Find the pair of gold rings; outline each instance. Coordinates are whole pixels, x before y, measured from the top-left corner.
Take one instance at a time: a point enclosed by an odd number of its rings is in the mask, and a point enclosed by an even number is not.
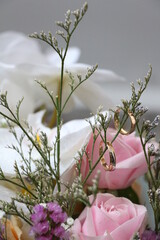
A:
[[[101,164],[106,171],[111,171],[115,170],[116,166],[116,157],[114,149],[111,142],[107,141],[106,145],[109,152],[110,162],[111,163],[107,164],[103,153],[104,152],[103,145],[104,145],[103,141],[101,141],[99,147],[99,155],[102,156],[100,160]],[[128,111],[128,115],[130,119],[131,123],[131,125],[129,131],[126,130],[122,128],[120,129],[120,133],[123,135],[128,135],[132,133],[135,129],[136,121],[134,116],[132,112]],[[120,128],[120,121],[119,119],[120,109],[118,109],[115,111],[114,120],[115,128],[118,129]]]

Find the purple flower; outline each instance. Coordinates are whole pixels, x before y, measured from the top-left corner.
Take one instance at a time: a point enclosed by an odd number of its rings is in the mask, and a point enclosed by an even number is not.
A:
[[[58,226],[54,228],[53,232],[55,236],[61,238],[65,236],[65,230],[62,226]]]
[[[67,214],[64,212],[58,214],[54,212],[51,214],[50,213],[50,217],[56,224],[59,223],[64,223],[67,219]]]
[[[142,235],[141,238],[143,240],[160,240],[160,233],[156,234],[155,231],[149,230],[145,230]]]
[[[45,211],[44,210],[44,206],[40,204],[36,204],[38,205],[35,205],[33,209],[34,213],[37,213]]]
[[[32,227],[32,231],[36,234],[41,235],[48,233],[50,226],[49,222],[47,221],[42,221],[44,222],[40,222],[36,224]]]
[[[45,236],[42,236],[36,237],[36,240],[53,240],[53,235],[49,235]]]
[[[67,214],[64,212],[59,204],[55,202],[50,202],[43,206],[44,205],[40,204],[36,205],[33,209],[33,213],[31,216],[31,220],[33,224],[32,228],[31,229],[31,234],[34,235],[35,239],[38,240],[51,240],[55,238],[64,239],[70,239],[66,236],[68,236],[68,234],[65,230],[64,227],[61,226],[61,224],[66,222],[67,218]]]
[[[45,220],[47,218],[47,214],[44,210],[43,212],[38,212],[31,215],[31,221],[35,224]]]
[[[50,202],[52,203],[48,203],[47,206],[47,208],[49,212],[53,212],[59,214],[57,213],[62,213],[62,208],[60,207],[61,206],[56,203]]]
[[[39,204],[40,205],[36,205],[33,209],[34,212],[31,216],[31,221],[36,224],[37,223],[43,221],[47,218],[47,213],[45,208],[43,207],[45,206],[43,206]]]

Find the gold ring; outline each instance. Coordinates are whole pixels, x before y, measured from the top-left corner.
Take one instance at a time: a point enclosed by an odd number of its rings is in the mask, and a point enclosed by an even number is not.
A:
[[[101,164],[106,171],[114,171],[116,166],[116,158],[114,149],[111,143],[107,141],[107,143],[106,143],[109,153],[110,158],[110,162],[109,166],[106,162],[105,159],[103,152],[104,151],[103,146],[104,145],[103,141],[101,141],[99,147],[99,153],[100,157],[103,153],[103,155],[100,160]]]
[[[134,133],[136,122],[135,118],[132,112],[128,111],[128,115],[130,119],[131,123],[131,127],[130,127],[129,131],[124,130],[126,129],[121,128],[120,133],[123,135],[128,135],[132,133],[133,131]],[[115,111],[114,120],[114,124],[116,129],[118,130],[120,126],[120,122],[119,117],[120,109],[118,109]]]

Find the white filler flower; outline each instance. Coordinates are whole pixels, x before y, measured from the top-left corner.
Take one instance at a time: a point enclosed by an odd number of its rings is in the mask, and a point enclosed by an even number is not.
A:
[[[53,92],[53,96],[58,95],[58,88],[60,80],[60,60],[57,54],[50,48],[50,51],[42,52],[42,51],[37,41],[29,38],[22,33],[14,32],[7,32],[0,34],[0,70],[1,78],[0,89],[7,90],[9,95],[14,93],[15,98],[12,97],[12,101],[16,106],[17,99],[21,96],[25,96],[23,111],[32,112],[35,107],[45,104],[47,108],[51,107],[51,102],[45,91],[34,81],[36,79],[45,83],[49,90]],[[79,86],[73,94],[70,99],[64,110],[68,111],[72,110],[75,104],[79,101],[92,111],[95,111],[99,105],[103,105],[106,109],[111,106],[111,103],[107,96],[105,89],[100,86],[102,82],[113,81],[120,81],[124,79],[110,70],[97,69],[95,73],[84,83]],[[85,64],[77,63],[80,55],[80,50],[77,48],[70,48],[67,54],[65,64],[65,68],[64,81],[62,93],[64,102],[70,92],[70,88],[69,84],[70,80],[66,70],[70,72],[76,77],[79,74],[85,75],[89,66]],[[79,80],[75,77],[75,86]],[[24,104],[28,102],[28,107]],[[5,83],[9,81],[9,84]]]

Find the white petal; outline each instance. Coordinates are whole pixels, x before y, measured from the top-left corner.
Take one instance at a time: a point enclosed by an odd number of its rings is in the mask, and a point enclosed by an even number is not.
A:
[[[21,156],[14,150],[7,148],[7,146],[11,146],[13,145],[19,147],[19,146],[15,138],[8,128],[0,128],[0,165],[4,173],[8,175],[9,176],[13,176],[15,175],[14,166],[16,160],[17,164],[21,171],[20,167],[23,163]],[[51,140],[52,140],[54,136],[55,139],[56,129],[52,130],[42,125],[41,120],[43,113],[44,112],[40,112],[32,115],[29,115],[28,119],[29,125],[33,127],[33,132],[36,132],[37,130],[46,132],[46,133]],[[22,146],[24,155],[27,159],[29,157],[28,153],[29,149],[29,145],[31,144],[27,138],[28,137],[25,137]],[[18,127],[13,128],[15,129],[18,139],[20,139],[22,132],[22,130]],[[36,159],[40,157],[38,153],[34,148],[32,154],[33,159]],[[31,167],[32,165],[32,170],[36,169],[32,161]],[[51,135],[52,132],[52,137]]]
[[[16,65],[16,69],[8,72],[9,77],[13,79],[13,81],[17,82],[24,87],[29,89],[29,91],[32,95],[35,101],[35,107],[39,104],[47,104],[47,106],[52,104],[50,98],[46,92],[35,80],[37,80],[43,83],[45,83],[49,91],[53,91],[53,96],[56,96],[58,91],[58,85],[60,78],[60,69],[55,67],[53,68],[45,65],[21,64],[17,66]]]
[[[9,76],[15,79],[16,82],[21,79],[26,79],[26,81],[31,88],[31,92],[34,97],[35,101],[35,106],[39,104],[39,105],[46,104],[46,106],[53,109],[54,108],[53,104],[45,90],[34,81],[33,80],[33,75],[36,80],[37,80],[45,84],[50,92],[52,90],[52,94],[55,98],[58,93],[59,86],[60,82],[60,70],[58,67],[54,67],[42,65],[25,64],[21,64],[16,67],[16,71],[15,68],[11,73],[11,70]],[[62,97],[63,104],[70,93],[70,87],[68,83],[70,80],[66,74],[64,76],[63,91],[62,89],[63,99]],[[72,110],[75,105],[75,102],[73,96],[72,96],[69,101],[65,108],[65,112],[68,112]],[[22,80],[21,82],[19,81],[19,84],[23,84]]]
[[[21,156],[14,150],[7,148],[7,146],[11,146],[13,145],[19,148],[19,145],[16,140],[13,134],[11,133],[10,132],[8,128],[0,128],[0,167],[2,168],[3,172],[9,176],[13,176],[15,175],[14,166],[15,160],[21,172],[21,170],[20,166],[24,163],[23,162]],[[55,139],[56,131],[56,127],[52,130],[44,126],[41,121],[42,121],[42,117],[44,113],[44,111],[42,111],[37,113],[29,115],[28,118],[28,122],[31,127],[32,127],[33,133],[36,133],[38,131],[42,131],[46,133],[48,137],[49,141],[51,145]],[[22,147],[25,158],[29,158],[29,153],[28,155],[29,149],[29,145],[31,144],[27,138],[28,137],[25,137],[22,144]],[[14,127],[15,132],[16,131],[17,137],[19,140],[22,134],[22,130],[18,127]],[[36,149],[33,149],[32,154],[33,159],[37,159],[41,157],[40,156]],[[31,165],[33,171],[35,168],[33,161]]]
[[[80,49],[76,47],[71,47],[70,49],[69,47],[66,57],[65,62],[65,66],[75,63],[78,61],[81,53]]]
[[[77,62],[80,56],[80,49],[76,47],[70,47],[68,50],[65,61],[65,65],[69,65],[74,63]],[[49,51],[46,55],[46,56],[48,59],[48,61],[50,65],[59,67],[61,66],[61,62],[60,58],[58,54],[52,51]]]
[[[72,183],[74,178],[75,178],[75,158],[77,155],[78,151],[80,151],[89,141],[92,131],[92,130],[89,124],[86,120],[73,120],[63,125],[61,135],[61,153],[60,160],[61,158],[60,167],[61,177],[64,182],[67,182]],[[94,117],[92,117],[88,119],[94,124]],[[105,114],[108,112],[102,112]]]
[[[15,188],[14,190],[10,188],[0,184],[0,194],[1,192],[0,196],[0,200],[7,202],[11,202],[11,198],[16,197],[16,193],[15,189],[16,190]],[[24,206],[26,205],[18,202],[16,202],[16,206],[17,204],[18,209],[22,209],[26,214],[29,214],[29,212],[26,206]]]
[[[93,74],[87,81],[89,80],[94,81],[99,83],[103,82],[112,81],[125,81],[125,78],[116,74],[116,73],[110,70],[100,69],[98,68]],[[91,68],[91,66],[86,64],[77,63],[66,67],[68,70],[74,73],[82,74],[82,76],[85,76],[88,68]]]
[[[8,64],[1,62],[0,63],[0,67],[1,73],[3,68],[3,70],[6,69],[6,70],[9,69],[14,69],[15,67],[15,65],[13,64]]]
[[[76,175],[75,170],[75,157],[77,156],[77,152],[81,150],[86,144],[89,140],[92,131],[90,127],[91,126],[88,126],[72,134],[70,134],[61,139],[61,153],[60,160],[61,158],[60,167],[61,179],[65,182],[72,183]]]
[[[90,126],[87,127],[81,130],[65,136],[65,137],[61,139],[61,150],[62,148],[61,155],[61,174],[72,165],[72,161],[74,161],[74,159],[73,159],[77,154],[78,151],[83,147],[84,147],[87,142],[88,140],[89,142],[89,138],[92,131],[90,127]]]
[[[8,149],[7,146],[11,146],[12,144],[16,146],[18,146],[18,145],[12,133],[9,132],[9,129],[7,129],[3,128],[5,129],[0,129],[0,157],[1,155],[0,161],[0,165],[4,173],[10,176],[11,176],[15,175],[14,168],[15,159],[19,167],[22,165],[22,161],[20,155],[15,151],[11,149]],[[18,137],[19,139],[21,135],[21,132],[19,128],[16,128],[17,133]],[[24,154],[26,154],[27,150],[28,150],[27,145],[26,147],[23,143]]]
[[[9,202],[11,201],[11,197],[15,197],[15,192],[12,190],[2,185],[0,185],[0,194],[1,192],[0,196],[0,200],[4,201]]]
[[[31,63],[31,62],[35,63],[34,62],[42,63],[44,62],[42,53],[38,44],[35,40],[31,39],[27,36],[26,37],[23,33],[15,32],[5,32],[0,34],[0,58],[2,62],[6,63],[15,64],[25,62],[27,61]]]
[[[27,119],[30,126],[32,126],[32,127],[35,131],[39,130],[39,132],[43,132],[47,134],[48,135],[50,134],[51,130],[51,129],[47,127],[43,124],[42,123],[42,119],[44,115],[45,111],[44,109],[44,111],[40,111],[36,113],[32,114],[29,114],[28,119]]]
[[[87,127],[88,127],[89,124],[88,123],[85,119],[75,119],[77,120],[72,120],[62,125],[61,134],[61,136],[62,138],[67,135],[72,134],[76,132],[78,132],[83,129]]]
[[[93,112],[95,113],[97,109],[99,106],[103,106],[105,110],[113,107],[114,105],[110,99],[108,98],[106,93],[104,89],[98,85],[92,82],[86,82],[82,84],[81,85],[80,87],[76,89],[75,93],[76,97],[78,97],[81,102]]]
[[[7,91],[8,95],[7,93],[8,99],[8,103],[12,111],[15,113],[16,109],[16,106],[19,100],[21,100],[24,96],[24,99],[21,105],[20,111],[20,115],[21,119],[26,119],[29,113],[33,112],[34,106],[34,102],[32,98],[32,96],[30,96],[29,92],[26,91],[25,88],[21,88],[19,85],[15,84],[7,79],[5,79],[1,82],[0,87],[0,89],[1,93],[5,93]],[[4,109],[4,107],[0,106],[0,111],[2,111],[2,112],[10,115],[8,111],[9,110]]]
[[[52,76],[56,76],[60,77],[60,68],[56,66],[51,66],[46,64],[32,63],[27,62],[29,63],[24,63],[18,64],[16,65],[17,71],[21,71],[22,73],[27,75],[28,73],[28,76],[37,77],[43,75],[41,76],[45,75]]]

